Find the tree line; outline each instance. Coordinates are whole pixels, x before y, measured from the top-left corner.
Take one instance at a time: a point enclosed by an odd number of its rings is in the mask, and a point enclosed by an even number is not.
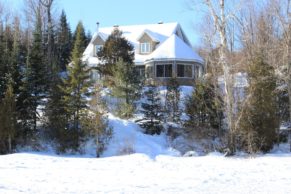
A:
[[[239,1],[213,1],[209,0],[191,1],[192,5],[198,5],[206,13],[203,27],[208,26],[203,32],[204,44],[200,51],[205,60],[205,76],[195,81],[193,93],[182,103],[180,97],[181,89],[176,79],[172,78],[166,87],[165,104],[161,103],[159,88],[151,84],[145,85],[144,80],[137,76],[134,66],[134,48],[123,36],[119,28],[114,28],[104,45],[97,53],[100,64],[96,67],[89,67],[82,60],[82,55],[91,38],[90,34],[86,32],[80,21],[72,34],[64,10],[56,21],[51,14],[55,0],[27,0],[26,10],[34,14],[27,16],[27,24],[22,26],[18,17],[7,19],[4,11],[0,12],[0,92],[0,153],[11,153],[19,146],[28,145],[40,147],[37,140],[41,138],[53,142],[58,153],[70,151],[82,151],[82,144],[91,137],[95,140],[97,157],[101,154],[112,135],[112,130],[105,115],[108,109],[102,98],[101,93],[103,87],[110,88],[110,95],[117,99],[114,113],[124,119],[132,118],[138,110],[144,117],[137,122],[149,134],[158,134],[165,132],[174,136],[182,132],[187,136],[193,134],[202,138],[218,138],[225,142],[225,149],[230,155],[240,150],[252,153],[260,151],[268,152],[279,139],[279,125],[290,120],[290,32],[290,1],[250,1],[246,3]],[[246,73],[247,87],[241,88],[236,86],[235,75],[239,72]],[[100,74],[102,82],[91,82],[89,77],[92,68]]]
[[[98,109],[90,109],[86,98],[89,94],[92,95],[96,92],[95,90],[89,91],[91,84],[89,80],[89,70],[81,60],[82,55],[91,38],[90,34],[85,32],[82,22],[79,22],[73,34],[71,30],[65,13],[63,10],[58,18],[51,14],[55,0],[27,0],[25,8],[26,19],[20,19],[20,16],[11,14],[1,3],[0,28],[0,139],[0,153],[2,154],[14,152],[17,147],[28,145],[37,149],[41,146],[38,140],[42,139],[54,142],[57,152],[60,153],[67,151],[80,151],[80,144],[90,137],[96,139],[96,154],[100,155],[104,143],[99,138],[99,133],[110,135],[110,130],[107,126],[107,122]],[[19,25],[26,21],[26,25]],[[30,15],[26,13],[30,11]]]

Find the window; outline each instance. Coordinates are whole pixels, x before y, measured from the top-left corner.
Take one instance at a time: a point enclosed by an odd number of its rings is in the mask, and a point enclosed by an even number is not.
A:
[[[96,56],[97,54],[102,47],[102,45],[95,45],[95,52]]]
[[[145,77],[145,67],[143,66],[136,66],[135,69],[139,77]]]
[[[162,65],[156,65],[156,77],[172,77],[172,64],[164,64]]]
[[[141,43],[140,46],[140,52],[143,53],[150,53],[151,49],[151,46],[149,42],[144,42],[146,43]]]
[[[188,78],[192,78],[192,65],[177,64],[177,77]]]
[[[198,78],[200,75],[200,70],[199,66],[195,66],[195,78]]]

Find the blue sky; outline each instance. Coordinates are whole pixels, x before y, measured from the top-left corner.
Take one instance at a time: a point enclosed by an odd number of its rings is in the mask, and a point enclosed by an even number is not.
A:
[[[192,9],[192,11],[187,7],[187,3],[190,0],[55,0],[57,9],[64,9],[73,31],[79,20],[83,21],[85,28],[93,33],[96,29],[96,21],[100,22],[100,27],[105,27],[112,26],[116,24],[121,25],[147,24],[156,23],[160,21],[167,22],[179,22],[190,40],[195,47],[199,44],[199,38],[201,37],[194,28],[197,26],[198,15]],[[6,2],[12,2],[14,7],[21,7],[23,4],[22,0],[6,0]]]

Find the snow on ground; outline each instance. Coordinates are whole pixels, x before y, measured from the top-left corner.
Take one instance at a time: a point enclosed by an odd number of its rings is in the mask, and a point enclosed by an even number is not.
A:
[[[142,133],[143,130],[137,124],[130,120],[124,120],[116,117],[108,113],[109,125],[113,127],[113,137],[109,144],[107,150],[103,153],[103,157],[122,155],[133,153],[143,153],[151,157],[154,157],[161,154],[174,155],[180,155],[177,151],[170,149],[167,142],[167,138],[165,134],[157,135],[149,135]]]
[[[0,156],[0,193],[7,194],[30,193],[28,194],[57,193],[142,193],[151,194],[164,193],[168,194],[175,193],[221,193],[225,194],[230,193],[242,194],[249,193],[271,193],[282,194],[291,193],[291,154],[271,155],[260,156],[253,158],[245,158],[241,157],[231,158],[226,158],[216,153],[200,157],[176,157],[160,155],[153,159],[143,154],[135,154],[131,155],[102,158],[62,157],[37,153],[19,153],[4,156]]]

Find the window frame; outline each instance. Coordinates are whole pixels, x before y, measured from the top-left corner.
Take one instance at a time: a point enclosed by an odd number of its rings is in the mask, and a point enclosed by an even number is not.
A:
[[[177,79],[178,78],[185,78],[192,79],[193,77],[193,66],[194,65],[190,64],[177,63],[176,68]],[[191,70],[191,76],[185,76],[185,66],[189,66],[188,67],[190,66]],[[184,76],[179,76],[179,71],[178,70],[179,66],[184,66],[184,73],[183,71]]]
[[[96,44],[95,46],[94,44],[95,54],[97,57],[97,54],[99,51],[103,46],[103,45]]]
[[[140,53],[142,54],[146,54],[151,52],[151,43],[149,42],[144,42],[140,43]]]
[[[155,76],[157,78],[172,78],[173,76],[173,64],[169,63],[165,64],[158,64],[154,65],[156,66],[155,71],[156,69]],[[163,74],[162,76],[158,76],[158,66],[163,66],[162,74]],[[166,66],[170,66],[171,68],[170,76],[166,76]]]

